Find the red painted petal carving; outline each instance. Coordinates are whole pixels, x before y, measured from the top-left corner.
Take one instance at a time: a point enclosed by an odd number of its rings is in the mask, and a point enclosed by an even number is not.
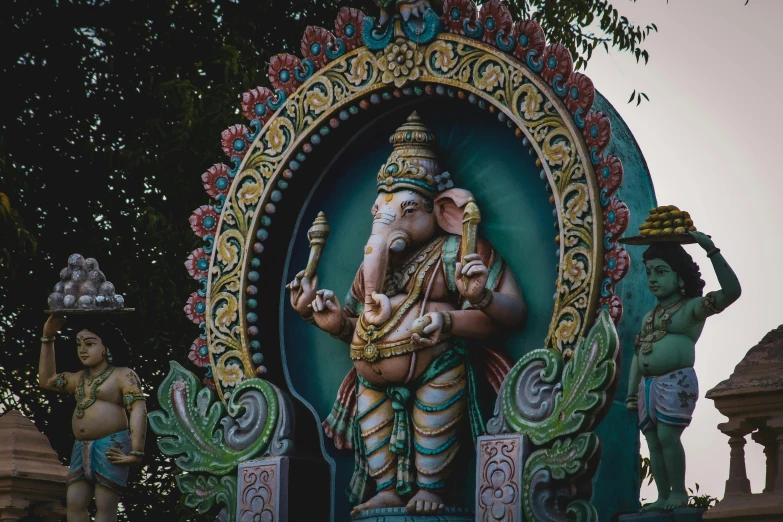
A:
[[[571,74],[573,69],[573,61],[569,50],[561,44],[547,45],[544,51],[543,58],[543,68],[540,73],[543,78],[550,84],[559,76],[561,82],[567,81]]]
[[[335,40],[335,36],[330,32],[322,27],[314,26],[308,26],[305,31],[302,39],[300,48],[302,56],[311,60],[315,67],[315,71],[321,68],[329,61],[325,51],[332,46]]]
[[[274,112],[266,103],[269,98],[275,99],[275,95],[273,91],[266,87],[258,87],[247,92],[242,95],[242,112],[244,116],[250,120],[258,118],[262,125],[267,122]]]
[[[519,20],[514,27],[514,33],[517,43],[514,51],[514,55],[525,64],[529,53],[533,50],[533,57],[541,57],[546,46],[546,41],[544,32],[538,23],[532,20]]]
[[[615,324],[618,324],[623,314],[623,307],[621,299],[617,295],[613,294],[607,297],[602,297],[599,302],[599,309],[607,309]]]
[[[203,383],[204,387],[208,388],[214,392],[216,391],[216,387],[213,379],[211,378],[205,377],[202,382]]]
[[[362,25],[365,15],[361,10],[347,7],[342,7],[335,22],[335,35],[346,43],[346,52],[349,52],[363,45],[362,38]]]
[[[184,310],[188,318],[197,325],[202,323],[205,321],[206,303],[203,297],[199,296],[198,292],[194,292],[188,299],[186,304]]]
[[[478,16],[478,10],[473,0],[445,0],[443,8],[443,12],[442,21],[447,31],[456,34],[464,35],[464,24],[466,20],[470,26],[474,26]]]
[[[195,210],[189,219],[190,226],[196,235],[202,238],[209,234],[213,234],[216,229],[218,220],[218,215],[212,206],[208,205],[203,205]]]
[[[186,268],[191,277],[197,280],[207,276],[210,257],[204,252],[203,248],[199,248],[190,253],[185,263]],[[207,268],[200,268],[205,266]]]
[[[513,20],[507,7],[499,0],[489,0],[491,1],[481,6],[480,15],[480,20],[484,28],[481,40],[493,46],[497,46],[496,39],[497,33],[501,31],[507,37],[511,35]]]
[[[302,69],[301,61],[295,56],[290,54],[279,54],[271,57],[268,73],[270,82],[275,89],[283,90],[287,95],[292,93],[300,84],[297,80],[295,74],[296,69]]]
[[[620,246],[616,246],[615,248],[608,252],[606,256],[604,269],[608,277],[612,279],[612,281],[617,282],[624,278],[628,271],[630,264],[630,258],[626,250]]]
[[[243,159],[252,144],[247,140],[248,127],[238,124],[230,127],[222,132],[221,137],[222,146],[223,150],[229,158],[233,156],[238,156]]]
[[[593,104],[595,96],[595,89],[591,80],[585,75],[579,72],[575,72],[570,75],[567,84],[567,91],[564,99],[566,106],[571,113],[574,114],[581,108],[583,118],[588,113]]]
[[[605,190],[605,197],[609,197],[613,195],[622,184],[624,173],[622,162],[614,154],[607,154],[600,162],[596,169],[596,174],[598,181],[600,187]]]
[[[612,198],[607,206],[604,210],[604,230],[611,235],[612,239],[617,239],[627,228],[629,220],[629,210],[626,204],[618,199]]]
[[[201,177],[205,191],[212,197],[215,198],[222,194],[223,195],[227,194],[230,184],[230,179],[228,175],[228,167],[224,164],[215,164],[206,171]]]
[[[585,122],[585,126],[583,130],[583,135],[588,146],[591,150],[595,148],[597,154],[601,154],[610,141],[611,135],[611,124],[609,118],[599,111],[593,111],[588,114]]]
[[[196,366],[203,367],[210,363],[209,355],[201,355],[201,348],[207,346],[206,341],[200,337],[197,337],[194,341],[191,347],[189,352],[188,357]]]

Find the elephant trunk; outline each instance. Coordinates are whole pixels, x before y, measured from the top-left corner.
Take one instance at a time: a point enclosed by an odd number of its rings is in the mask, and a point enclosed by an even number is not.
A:
[[[386,225],[377,221],[373,224],[373,231],[365,247],[363,270],[365,294],[364,299],[365,309],[364,316],[367,322],[374,325],[382,324],[392,315],[388,297],[383,295],[386,276],[389,262],[390,252],[399,252],[405,250],[411,242],[409,237],[404,231],[391,229]]]

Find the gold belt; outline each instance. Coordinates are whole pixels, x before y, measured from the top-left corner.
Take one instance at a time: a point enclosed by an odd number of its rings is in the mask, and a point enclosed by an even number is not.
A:
[[[370,363],[377,361],[379,359],[383,359],[414,352],[424,348],[429,348],[432,346],[415,345],[410,338],[398,341],[383,343],[376,343],[370,342],[363,345],[359,345],[351,344],[350,351],[350,356],[352,360],[363,360]]]

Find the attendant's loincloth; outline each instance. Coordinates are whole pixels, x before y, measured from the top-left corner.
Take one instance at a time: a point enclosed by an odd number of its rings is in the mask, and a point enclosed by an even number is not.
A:
[[[127,484],[127,479],[130,467],[126,465],[114,465],[108,458],[106,454],[111,448],[116,448],[126,455],[131,449],[131,439],[128,430],[119,431],[97,440],[77,440],[74,445],[71,458],[70,469],[67,479],[68,484],[81,480],[85,480],[94,485],[99,484],[121,495]]]
[[[638,394],[638,400],[639,430],[644,431],[660,423],[677,426],[686,426],[690,424],[698,396],[698,381],[693,368],[682,368],[661,376],[645,377],[640,382]]]

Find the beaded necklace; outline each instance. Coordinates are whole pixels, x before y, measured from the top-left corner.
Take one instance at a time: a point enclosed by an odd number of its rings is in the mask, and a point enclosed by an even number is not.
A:
[[[636,337],[634,345],[636,353],[640,352],[644,355],[648,355],[652,353],[653,349],[653,344],[663,338],[668,332],[667,328],[670,322],[670,318],[684,305],[687,300],[683,298],[673,304],[663,307],[659,304],[655,307],[650,315],[647,319],[643,328]],[[658,330],[654,330],[654,318],[660,311],[661,315]]]
[[[100,387],[110,376],[115,367],[108,365],[99,375],[94,378],[91,378],[91,397],[86,401],[84,400],[85,394],[85,379],[89,370],[84,371],[80,378],[79,385],[76,392],[76,396],[78,403],[76,409],[76,418],[83,418],[86,410],[96,402]]]

